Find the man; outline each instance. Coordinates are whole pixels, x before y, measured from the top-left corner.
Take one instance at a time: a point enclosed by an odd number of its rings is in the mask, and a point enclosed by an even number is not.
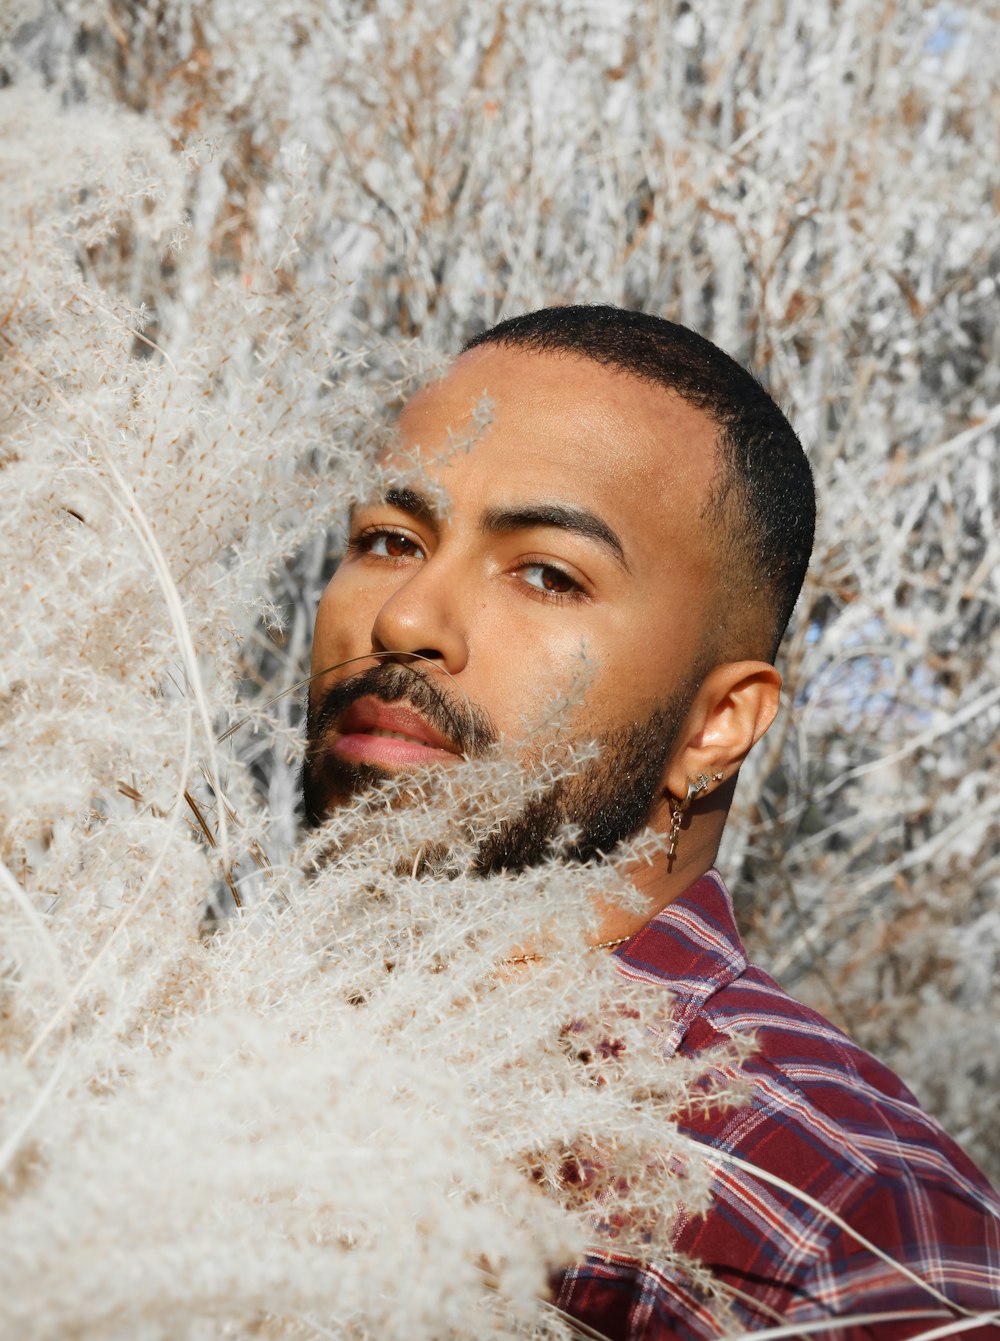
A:
[[[783,1321],[841,1336],[908,1337],[1000,1306],[1000,1203],[983,1178],[894,1076],[746,961],[714,861],[741,764],[777,713],[781,679],[772,662],[808,564],[814,521],[813,483],[801,446],[781,412],[751,377],[701,336],[657,318],[610,308],[565,307],[516,317],[474,340],[441,379],[422,389],[406,407],[382,495],[353,509],[348,552],[321,600],[316,624],[303,797],[310,822],[380,779],[530,738],[555,693],[570,702],[566,726],[577,741],[597,740],[600,754],[532,800],[478,848],[482,874],[537,862],[572,825],[571,855],[605,854],[646,825],[665,839],[658,857],[631,873],[646,902],[641,913],[606,906],[593,942],[613,949],[623,974],[674,993],[676,1025],[665,1049],[690,1056],[731,1035],[754,1033],[753,1097],[748,1107],[689,1118],[686,1131],[706,1144],[717,1172],[713,1210],[675,1225],[675,1249],[703,1263],[728,1290],[737,1325],[753,1330]],[[719,1328],[698,1289],[666,1265],[595,1253],[555,1282],[555,1303],[609,1337],[713,1336]],[[581,702],[575,702],[582,656],[588,673]],[[973,1334],[1000,1336],[996,1323],[980,1322]],[[868,1319],[839,1327],[828,1320],[861,1314]]]

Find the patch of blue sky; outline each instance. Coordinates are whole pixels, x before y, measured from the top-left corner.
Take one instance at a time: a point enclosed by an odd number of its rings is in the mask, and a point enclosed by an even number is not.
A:
[[[926,54],[944,57],[951,51],[959,37],[965,20],[965,15],[962,9],[950,6],[938,6],[930,13],[931,28],[924,44]]]

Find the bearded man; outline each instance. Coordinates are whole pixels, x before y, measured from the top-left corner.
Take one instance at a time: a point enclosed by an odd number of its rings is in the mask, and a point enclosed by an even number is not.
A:
[[[746,961],[725,887],[714,865],[741,764],[778,713],[780,678],[773,661],[810,559],[815,514],[812,477],[800,443],[779,408],[748,373],[696,333],[652,316],[606,307],[563,307],[508,320],[472,341],[443,377],[420,390],[401,415],[396,473],[380,496],[353,508],[347,552],[321,600],[316,623],[303,790],[311,824],[355,793],[394,775],[477,755],[522,738],[556,691],[571,703],[568,724],[576,740],[599,742],[599,754],[504,822],[475,856],[482,877],[542,860],[571,825],[570,857],[605,855],[646,826],[664,837],[659,856],[630,873],[646,904],[641,912],[605,907],[593,943],[613,950],[622,974],[673,995],[674,1029],[663,1051],[691,1056],[727,1038],[753,1033],[752,1098],[746,1108],[689,1115],[681,1129],[720,1152],[712,1210],[674,1225],[674,1248],[706,1266],[728,1289],[739,1324],[755,1330],[781,1320],[829,1336],[895,1341],[989,1311],[970,1334],[1000,1336],[1000,1201],[981,1175],[894,1075]],[[608,1338],[710,1337],[719,1327],[696,1288],[670,1265],[593,1252],[554,1283],[555,1303]],[[589,676],[580,702],[573,701],[583,650]]]

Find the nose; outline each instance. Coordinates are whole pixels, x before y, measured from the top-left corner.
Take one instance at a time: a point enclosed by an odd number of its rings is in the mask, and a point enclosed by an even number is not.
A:
[[[454,582],[448,581],[444,568],[437,568],[430,559],[403,584],[394,590],[378,611],[372,630],[372,648],[377,652],[417,654],[438,663],[455,676],[465,667],[468,657],[467,639],[460,616]]]

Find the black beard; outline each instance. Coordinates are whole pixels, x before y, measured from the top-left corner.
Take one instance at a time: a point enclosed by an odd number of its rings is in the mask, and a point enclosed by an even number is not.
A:
[[[601,752],[503,822],[499,830],[478,845],[472,868],[481,875],[524,869],[557,854],[565,859],[584,861],[610,852],[649,821],[666,764],[692,699],[687,687],[641,722],[612,731],[598,742]],[[306,825],[316,828],[336,805],[395,776],[375,766],[343,760],[329,749],[323,737],[348,705],[367,694],[391,703],[403,699],[469,758],[481,757],[498,741],[498,733],[487,714],[473,706],[454,707],[428,676],[398,663],[373,667],[334,686],[319,705],[310,701],[307,717],[307,744],[301,777]]]
[[[553,854],[567,860],[585,861],[610,853],[623,841],[637,832],[648,822],[660,788],[662,774],[690,704],[690,695],[678,694],[644,721],[613,731],[600,740],[600,754],[528,804],[521,813],[505,821],[498,833],[485,840],[478,849],[473,867],[483,875],[535,866]]]

